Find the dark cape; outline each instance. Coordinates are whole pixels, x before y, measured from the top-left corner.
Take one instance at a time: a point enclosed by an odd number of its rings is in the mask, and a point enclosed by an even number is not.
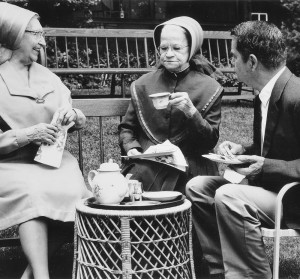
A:
[[[132,179],[137,179],[143,182],[144,190],[177,190],[184,192],[185,184],[186,180],[198,175],[217,175],[218,172],[216,164],[200,156],[209,152],[215,147],[219,137],[219,127],[221,115],[221,95],[223,88],[212,78],[205,74],[193,69],[189,68],[178,74],[171,73],[160,67],[157,71],[146,74],[133,83],[131,87],[131,95],[132,99],[127,112],[122,122],[119,126],[120,136],[120,145],[123,153],[127,154],[128,150],[136,148],[143,153],[149,146],[164,142],[166,139],[180,148],[186,159],[188,164],[188,169],[186,173],[180,171],[171,167],[159,163],[142,160],[131,160],[125,163],[123,174],[132,173]],[[166,109],[156,110],[149,95],[157,92],[187,92],[197,111],[191,118],[187,118],[183,112],[169,105]]]

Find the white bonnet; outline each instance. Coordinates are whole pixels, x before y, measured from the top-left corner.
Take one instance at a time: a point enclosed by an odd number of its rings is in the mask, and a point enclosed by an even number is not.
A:
[[[176,17],[156,26],[154,30],[154,42],[156,47],[158,47],[160,43],[160,37],[162,28],[166,25],[174,25],[179,26],[185,28],[190,35],[191,39],[190,54],[189,59],[191,59],[200,49],[202,45],[203,41],[203,31],[200,24],[197,21],[190,17],[184,16],[180,16],[182,17]]]
[[[24,34],[26,28],[31,19],[35,16],[37,16],[37,14],[33,12],[15,5],[2,2],[0,2],[0,64],[9,59],[11,55],[11,51],[18,48]]]

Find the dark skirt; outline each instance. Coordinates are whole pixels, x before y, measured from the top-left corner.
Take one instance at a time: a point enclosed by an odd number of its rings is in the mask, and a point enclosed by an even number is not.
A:
[[[123,164],[122,173],[125,177],[128,173],[132,174],[131,179],[135,179],[142,182],[144,191],[178,191],[184,194],[185,192],[185,186],[187,182],[187,177],[186,173],[179,170],[173,167],[160,163],[154,162],[147,160],[132,160],[130,159]]]

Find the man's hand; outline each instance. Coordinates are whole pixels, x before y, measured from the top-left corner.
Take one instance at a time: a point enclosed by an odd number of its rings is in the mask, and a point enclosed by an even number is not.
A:
[[[244,175],[248,178],[253,179],[257,178],[261,173],[265,158],[264,157],[252,155],[253,156],[247,155],[239,155],[241,156],[237,156],[236,158],[246,164],[250,164],[250,165],[246,167],[242,167],[238,165],[231,165],[231,168],[235,170],[237,172]]]
[[[217,152],[218,154],[223,155],[230,158],[236,157],[233,155],[240,155],[244,153],[245,151],[242,145],[241,144],[237,144],[229,141],[225,141],[219,145]]]
[[[190,99],[190,98],[187,92],[175,92],[177,93],[172,93],[170,96],[170,101],[169,103],[173,106],[171,107],[175,107],[182,111],[186,116],[187,118],[191,118],[193,115],[197,110]]]

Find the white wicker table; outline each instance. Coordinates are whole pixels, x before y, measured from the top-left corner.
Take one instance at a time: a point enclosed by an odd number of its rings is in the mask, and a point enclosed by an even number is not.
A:
[[[118,210],[96,209],[85,205],[86,200],[82,200],[76,206],[75,237],[73,279],[172,279],[195,279],[192,245],[191,230],[192,226],[191,209],[191,204],[188,200],[184,200],[184,203],[176,206],[162,209],[142,210]]]

